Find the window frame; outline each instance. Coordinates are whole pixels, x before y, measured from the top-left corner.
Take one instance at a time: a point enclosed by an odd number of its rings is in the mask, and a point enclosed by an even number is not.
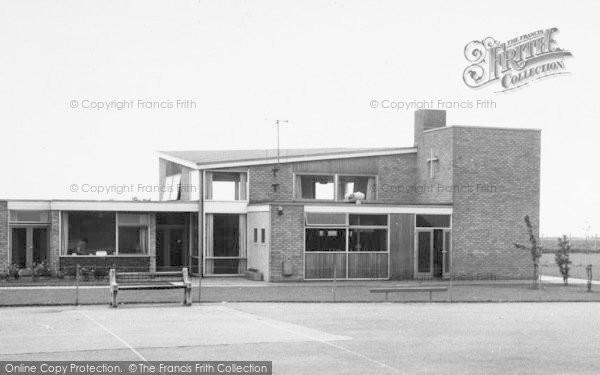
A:
[[[340,180],[339,182],[340,177],[364,177],[371,178],[371,177],[375,178],[375,186],[377,187],[379,183],[379,175],[375,174],[361,174],[359,173],[355,174],[339,173],[341,174],[337,174],[336,192],[338,189],[339,191],[340,184]],[[374,199],[369,201],[377,201],[378,199],[378,189],[376,188],[373,193],[374,193]],[[345,201],[343,195],[342,197],[338,197],[337,201]],[[365,196],[365,201],[367,201],[366,197],[368,192],[364,192]]]
[[[201,197],[202,201],[219,202],[249,202],[250,186],[250,168],[242,170],[243,169],[226,170],[228,169],[214,169],[202,170],[202,183],[203,187]],[[239,199],[239,193],[234,200],[215,200],[211,195],[211,198],[207,198],[207,193],[208,189],[207,184],[208,182],[206,176],[207,173],[226,173],[233,174],[237,173],[240,174],[244,173],[246,175],[245,188],[245,199]],[[213,191],[213,186],[211,186],[211,191]],[[211,177],[211,183],[214,181]]]
[[[293,173],[292,188],[292,199],[300,201],[309,201],[313,202],[317,201],[322,202],[335,202],[337,199],[337,174],[333,173],[316,173],[303,172],[299,173]],[[304,176],[324,176],[333,177],[333,198],[331,199],[306,198],[300,197],[295,197],[298,192],[296,188],[297,178]]]

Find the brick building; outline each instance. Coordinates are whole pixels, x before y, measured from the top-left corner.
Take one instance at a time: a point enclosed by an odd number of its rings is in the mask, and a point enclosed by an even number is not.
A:
[[[0,201],[0,268],[13,264],[26,268],[42,260],[54,271],[70,269],[76,264],[136,270],[158,270],[189,266],[195,275],[238,275],[249,269],[258,271],[269,281],[328,279],[396,279],[461,277],[520,278],[529,277],[529,253],[514,249],[513,243],[528,240],[522,218],[528,214],[537,230],[539,222],[540,167],[540,130],[529,129],[446,126],[446,111],[420,110],[415,113],[415,133],[413,146],[394,148],[361,148],[160,152],[159,159],[160,202],[84,201]]]

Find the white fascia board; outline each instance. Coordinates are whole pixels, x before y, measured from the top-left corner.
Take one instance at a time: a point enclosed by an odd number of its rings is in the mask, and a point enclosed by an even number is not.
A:
[[[53,201],[50,206],[50,210],[80,211],[118,211],[141,212],[199,212],[199,203],[194,201],[176,202],[151,202],[119,201]]]
[[[229,214],[246,214],[248,211],[248,203],[245,201],[204,201],[204,212],[216,214],[220,213]]]
[[[297,162],[340,159],[366,157],[383,156],[416,153],[418,148],[406,148],[404,149],[392,150],[355,153],[340,154],[292,157],[281,157],[279,163],[281,164]],[[194,167],[205,170],[212,169],[259,165],[276,164],[278,163],[277,158],[269,158],[267,159],[263,159],[243,161],[206,164],[199,164]]]
[[[162,159],[181,165],[185,166],[192,169],[199,169],[197,164],[184,159],[183,159],[166,154],[162,152],[157,152],[159,158]]]
[[[249,205],[247,208],[247,212],[269,212],[270,210],[270,206],[268,205]]]
[[[7,201],[7,208],[10,210],[50,210],[51,202],[49,201],[44,201],[22,200],[18,200],[16,201]]]
[[[352,205],[342,206],[315,205],[313,206],[307,205],[303,207],[305,212],[318,213],[346,213],[369,214],[443,214],[445,215],[452,214],[452,207],[436,206],[386,206]]]

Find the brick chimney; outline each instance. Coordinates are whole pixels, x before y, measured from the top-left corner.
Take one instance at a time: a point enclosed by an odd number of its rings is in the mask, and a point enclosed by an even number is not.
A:
[[[419,109],[420,110],[415,111],[414,130],[414,146],[417,147],[421,143],[420,141],[422,138],[424,131],[437,128],[446,127],[446,110]]]

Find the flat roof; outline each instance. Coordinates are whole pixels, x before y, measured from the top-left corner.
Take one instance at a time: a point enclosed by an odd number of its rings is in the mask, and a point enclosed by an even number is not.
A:
[[[81,211],[119,211],[142,212],[198,212],[198,201],[129,201],[107,200],[103,201],[95,200],[28,200],[10,199],[6,201],[8,210],[58,210]]]
[[[159,151],[159,157],[179,164],[198,169],[204,169],[269,164],[273,164],[278,162],[278,154],[277,149],[263,149],[261,150],[227,150],[183,151]],[[412,147],[404,147],[400,148],[323,148],[301,149],[279,149],[279,162],[282,163],[350,158],[412,153],[416,152],[416,148]]]

